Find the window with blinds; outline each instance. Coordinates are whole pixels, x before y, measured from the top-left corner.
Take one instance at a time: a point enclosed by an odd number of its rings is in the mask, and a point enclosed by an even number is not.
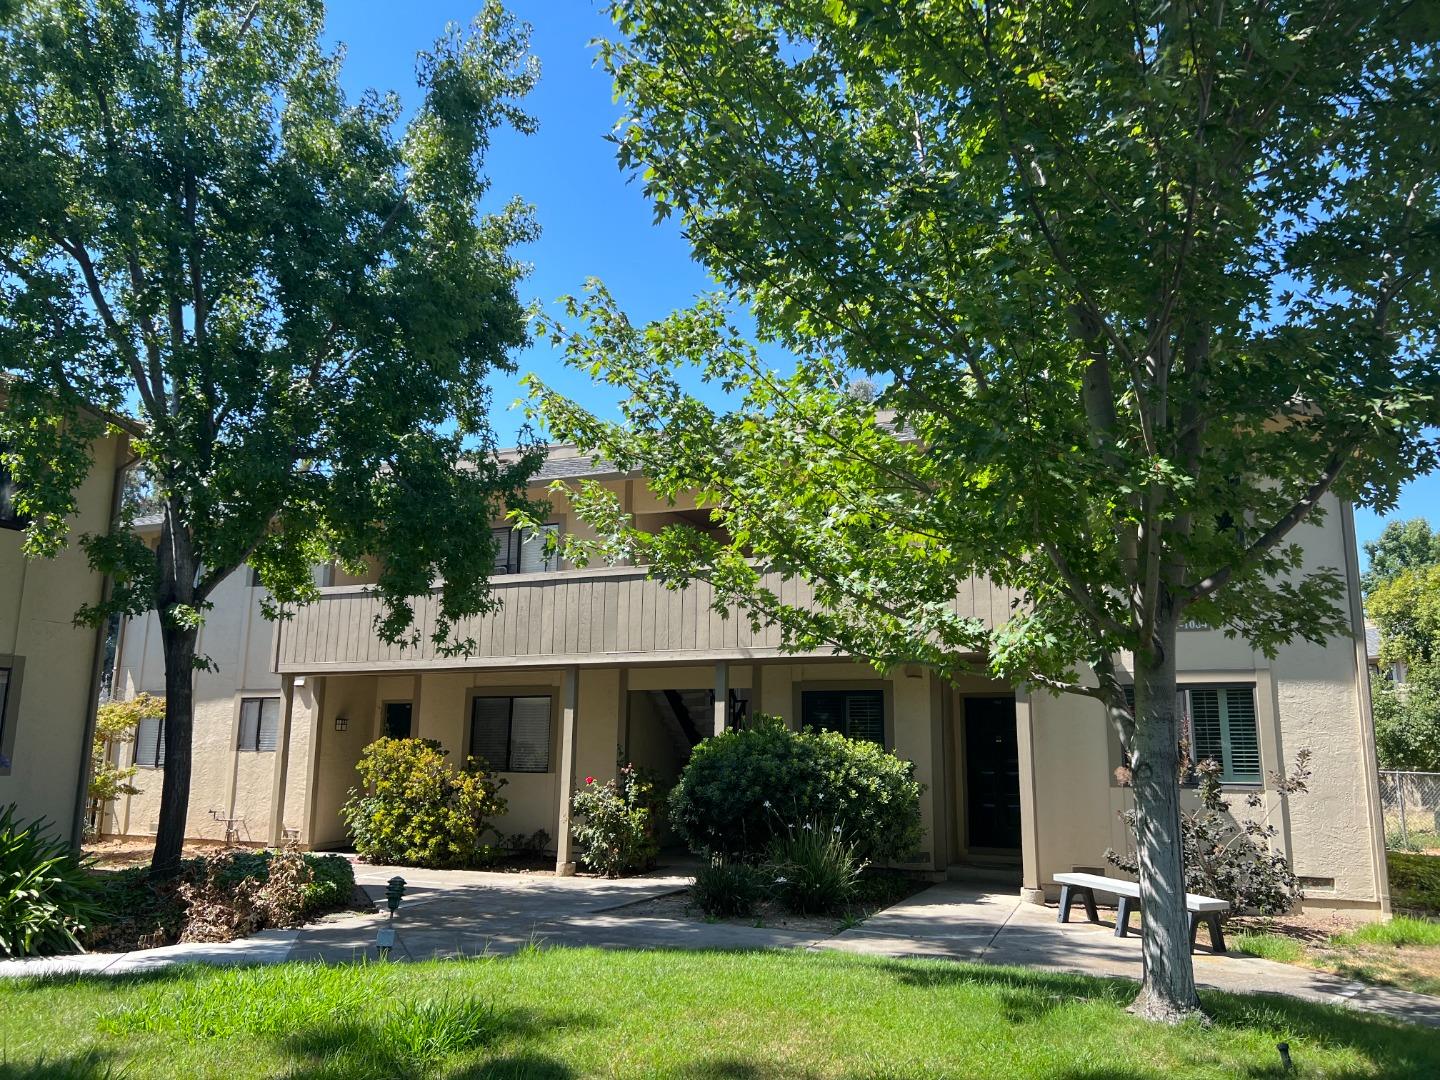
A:
[[[496,772],[546,773],[550,767],[550,734],[552,703],[550,696],[477,696],[472,701],[472,710],[469,755],[481,759]]]
[[[802,692],[801,701],[802,726],[839,732],[849,738],[884,744],[884,695],[882,690],[818,690]]]
[[[536,530],[517,528],[492,529],[492,535],[496,547],[493,574],[536,573],[558,569],[558,558],[548,540],[559,535],[559,524],[547,524]]]
[[[133,764],[140,767],[153,768],[163,768],[165,747],[163,717],[143,717],[137,724],[134,742],[134,755]]]
[[[242,699],[238,750],[252,752],[272,752],[278,749],[280,721],[280,699],[272,697]]]
[[[1258,724],[1253,685],[1233,686],[1180,686],[1177,692],[1177,706],[1183,731],[1189,742],[1192,761],[1213,760],[1221,764],[1221,782],[1239,784],[1260,784],[1263,778],[1258,732]],[[1127,703],[1134,708],[1134,687],[1126,686]]]

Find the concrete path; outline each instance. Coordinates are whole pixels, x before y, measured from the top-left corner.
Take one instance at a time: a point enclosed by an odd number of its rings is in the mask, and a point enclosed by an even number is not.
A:
[[[689,877],[670,873],[617,881],[483,872],[440,872],[357,865],[357,881],[377,903],[379,914],[347,917],[288,931],[269,931],[244,940],[218,945],[180,945],[140,952],[0,962],[0,977],[58,973],[127,974],[183,962],[264,963],[304,959],[340,962],[376,957],[376,935],[387,923],[384,898],[385,881],[397,874],[407,879],[406,897],[396,921],[392,959],[409,960],[509,954],[530,944],[613,948],[744,949],[794,948],[839,950],[870,955],[941,958],[1137,979],[1140,972],[1140,938],[1114,938],[1111,924],[1057,923],[1055,909],[1022,903],[1016,896],[972,883],[941,882],[837,935],[651,916],[624,911],[627,906],[686,887]],[[1238,955],[1213,955],[1202,948],[1195,953],[1196,980],[1203,986],[1235,992],[1279,994],[1378,1013],[1419,1024],[1440,1027],[1440,998],[1361,984],[1301,968]]]
[[[1056,909],[1021,902],[1018,897],[991,892],[964,883],[946,882],[934,886],[813,947],[876,955],[930,957],[1037,968],[1135,980],[1140,977],[1140,936],[1116,938],[1113,933],[1113,912],[1102,909],[1101,917],[1109,923],[1089,924],[1081,913],[1068,924],[1058,924]],[[1418,1024],[1440,1027],[1440,998],[1388,988],[1376,987],[1299,967],[1236,954],[1213,954],[1203,946],[1194,952],[1195,979],[1203,987],[1239,993],[1278,994],[1384,1014]]]

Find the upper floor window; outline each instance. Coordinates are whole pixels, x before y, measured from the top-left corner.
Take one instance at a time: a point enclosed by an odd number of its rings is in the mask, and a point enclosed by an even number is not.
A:
[[[274,697],[242,699],[241,707],[238,749],[242,751],[259,752],[271,752],[277,749],[279,741],[280,699]]]
[[[26,528],[29,524],[29,518],[19,513],[16,507],[18,487],[11,473],[0,457],[0,528],[18,530]],[[5,448],[0,445],[0,452]]]
[[[496,545],[496,551],[493,574],[534,573],[556,570],[559,564],[558,556],[546,539],[559,536],[559,524],[547,524],[536,530],[514,527],[491,529]]]
[[[1192,762],[1212,760],[1221,765],[1221,782],[1235,784],[1259,784],[1263,780],[1254,685],[1213,686],[1191,685],[1178,687],[1176,704],[1182,731],[1188,742]],[[1134,704],[1133,687],[1126,687],[1126,697],[1132,708]]]
[[[135,735],[133,764],[140,767],[157,768],[163,767],[165,747],[163,717],[145,717],[138,722]]]
[[[884,692],[878,689],[858,690],[817,690],[803,691],[801,697],[801,725],[821,730],[836,731],[852,739],[871,741],[884,745]]]
[[[470,755],[483,759],[490,768],[498,772],[523,772],[544,773],[549,771],[550,749],[551,697],[538,696],[476,696],[472,702]]]

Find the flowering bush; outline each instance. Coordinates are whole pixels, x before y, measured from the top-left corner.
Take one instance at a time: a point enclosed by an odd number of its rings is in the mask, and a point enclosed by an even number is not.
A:
[[[601,784],[592,776],[585,777],[585,786],[573,795],[572,812],[576,819],[573,832],[582,849],[581,857],[586,865],[610,878],[650,867],[659,848],[654,833],[655,786],[631,764],[620,767],[618,778]]]
[[[1221,765],[1210,759],[1191,765],[1187,746],[1181,745],[1180,773],[1182,781],[1194,775],[1201,803],[1197,809],[1182,813],[1181,821],[1187,891],[1230,901],[1230,914],[1249,912],[1277,916],[1288,911],[1302,898],[1297,879],[1285,854],[1272,846],[1279,833],[1267,816],[1234,818],[1229,800],[1222,794]],[[1292,774],[1271,773],[1270,786],[1283,802],[1292,794],[1306,793],[1311,751],[1300,750]],[[1138,863],[1132,852],[1105,851],[1106,861],[1129,873],[1138,874]],[[1245,795],[1246,806],[1253,811],[1264,807],[1264,792],[1252,791]],[[1135,813],[1132,809],[1120,815],[1134,835]],[[1128,774],[1122,769],[1118,774],[1123,786],[1129,782]]]
[[[483,839],[491,829],[491,820],[505,812],[506,802],[498,793],[503,784],[479,759],[470,758],[463,769],[456,769],[445,761],[447,752],[434,740],[380,738],[366,747],[356,768],[365,786],[352,790],[341,812],[360,855],[369,862],[440,868],[472,867],[493,861],[496,849]]]
[[[825,821],[840,828],[861,860],[903,860],[917,848],[922,836],[919,801],[923,787],[914,777],[914,766],[871,742],[849,739],[832,731],[789,731],[779,719],[760,714],[746,730],[728,731],[699,743],[670,797],[671,822],[693,851],[729,855],[754,861],[764,855],[787,821]]]

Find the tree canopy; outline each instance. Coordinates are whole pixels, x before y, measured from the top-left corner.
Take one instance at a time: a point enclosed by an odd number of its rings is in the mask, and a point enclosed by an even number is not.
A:
[[[1362,578],[1363,589],[1368,597],[1383,583],[1390,581],[1407,571],[1423,571],[1440,564],[1440,534],[1433,533],[1427,520],[1422,517],[1404,521],[1392,520],[1387,522],[1380,536],[1375,540],[1366,542],[1364,546],[1369,565]]]
[[[631,554],[674,584],[698,575],[715,582],[717,601],[780,624],[792,649],[824,641],[883,664],[920,659],[948,674],[973,670],[1101,698],[1133,760],[1146,914],[1144,1013],[1173,1018],[1197,1006],[1183,934],[1174,698],[1176,632],[1181,620],[1221,629],[1271,654],[1285,642],[1350,632],[1341,567],[1307,564],[1295,528],[1323,520],[1329,495],[1387,508],[1406,479],[1435,464],[1437,289],[1440,153],[1436,43],[1440,30],[1434,7],[1327,0],[1156,5],[839,0],[711,3],[702,17],[684,0],[622,0],[612,6],[619,35],[600,49],[629,113],[615,134],[621,165],[640,176],[660,218],[673,214],[725,293],[651,326],[634,326],[599,285],[546,329],[575,365],[624,390],[621,421],[609,423],[536,383],[538,401],[554,433],[647,476],[662,495],[698,490],[714,526],[639,533],[597,485],[577,492],[578,511],[600,529],[592,555]],[[994,629],[954,602],[974,574],[1016,591],[1022,602]],[[763,584],[768,570],[812,583],[819,608],[796,609]],[[724,393],[717,407],[684,390],[676,369],[688,363]],[[747,306],[764,352],[734,326],[730,301]],[[845,393],[857,372],[881,390],[873,403]],[[766,360],[788,349],[794,369]]]
[[[29,525],[24,546],[32,557],[53,554],[64,542],[76,491],[89,466],[87,443],[107,424],[128,432],[163,522],[153,550],[121,519],[110,533],[83,538],[93,566],[114,576],[110,597],[83,618],[159,611],[167,661],[166,771],[157,859],[177,860],[188,779],[191,671],[196,631],[216,587],[242,563],[254,566],[276,607],[314,596],[314,564],[377,559],[386,638],[414,639],[409,597],[444,581],[435,637],[445,640],[456,618],[487,608],[493,540],[476,525],[520,501],[536,455],[500,461],[488,420],[488,373],[513,370],[512,353],[527,337],[516,288],[524,270],[510,250],[536,233],[528,208],[520,201],[493,202],[483,166],[492,130],[503,124],[528,133],[535,123],[519,104],[538,76],[522,27],[490,0],[467,31],[451,25],[415,66],[420,96],[407,120],[398,95],[371,91],[349,101],[339,84],[343,53],[323,48],[321,0],[28,0],[0,28],[0,371],[13,377],[0,435]]]

